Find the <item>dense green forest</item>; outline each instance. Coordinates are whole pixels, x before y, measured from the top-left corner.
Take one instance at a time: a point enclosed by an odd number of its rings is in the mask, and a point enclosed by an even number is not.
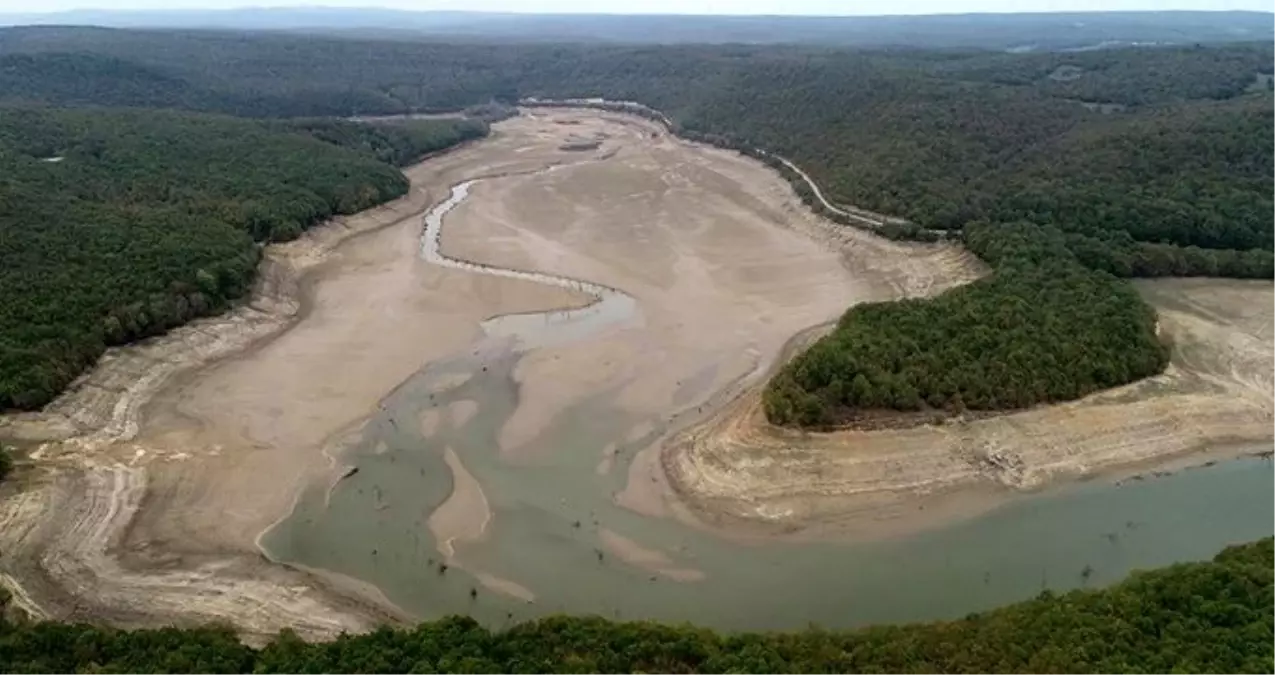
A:
[[[80,624],[0,622],[0,669],[8,672],[228,672],[348,673],[353,672],[971,672],[1270,672],[1275,666],[1272,632],[1275,628],[1275,551],[1269,538],[1224,550],[1210,562],[1186,563],[1135,574],[1107,589],[1040,594],[1039,598],[952,621],[840,631],[810,629],[798,632],[723,634],[686,625],[610,621],[602,618],[553,617],[492,632],[469,618],[450,618],[407,629],[383,628],[365,635],[344,636],[327,643],[309,644],[286,632],[259,650],[242,645],[230,627],[125,631]]]
[[[109,346],[149,336],[220,309],[245,292],[253,278],[258,257],[257,242],[288,240],[332,214],[349,214],[404,194],[409,184],[393,165],[406,163],[428,153],[486,133],[483,123],[459,120],[433,120],[375,126],[350,122],[303,120],[265,123],[212,115],[146,110],[0,108],[0,305],[0,409],[38,407],[52,398]]]
[[[1151,310],[1115,277],[1201,275],[1270,279],[1275,273],[1272,238],[1275,120],[1269,83],[1274,55],[1270,43],[1017,54],[964,50],[840,50],[806,46],[706,45],[643,46],[450,44],[407,40],[381,41],[219,32],[32,27],[0,30],[0,101],[68,105],[99,103],[187,108],[258,117],[320,116],[453,110],[488,101],[599,96],[640,102],[665,112],[682,135],[749,152],[758,147],[791,158],[821,184],[830,199],[910,220],[881,233],[897,237],[935,238],[937,232],[960,238],[980,256],[998,250],[992,277],[935,300],[859,308],[847,312],[837,331],[777,377],[767,391],[768,409],[777,423],[827,425],[855,417],[866,408],[916,410],[1004,409],[1066,399],[1149,375],[1165,366],[1164,347],[1155,342]]]
[[[329,118],[294,118],[269,124],[269,128],[285,131],[300,132],[333,145],[358,151],[372,156],[379,161],[395,166],[402,167],[418,162],[427,156],[469,140],[486,137],[489,125],[478,119],[405,119],[366,123]]]
[[[931,299],[857,305],[846,312],[833,332],[796,357],[769,382],[763,396],[766,413],[772,423],[823,426],[852,422],[879,409],[908,411],[943,410],[954,412],[1018,408],[1041,402],[1068,400],[1156,373],[1164,368],[1170,355],[1155,333],[1156,316],[1130,285],[1106,273],[1086,270],[1067,249],[1065,236],[1056,228],[1025,223],[1005,224],[973,223],[966,228],[966,244],[995,269],[991,276]]]

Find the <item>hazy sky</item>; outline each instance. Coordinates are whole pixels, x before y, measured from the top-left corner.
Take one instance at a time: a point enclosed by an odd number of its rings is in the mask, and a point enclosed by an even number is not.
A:
[[[415,0],[219,0],[46,0],[37,4],[27,0],[0,0],[0,12],[56,11],[70,9],[160,9],[233,8],[248,5],[273,6],[373,6],[420,10],[463,10],[529,12],[601,12],[624,13],[865,15],[870,14],[917,14],[979,12],[1208,9],[1214,10],[1243,9],[1271,11],[1271,0]]]

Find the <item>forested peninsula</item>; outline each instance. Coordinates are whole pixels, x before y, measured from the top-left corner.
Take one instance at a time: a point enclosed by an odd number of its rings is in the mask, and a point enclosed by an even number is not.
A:
[[[286,241],[330,216],[354,213],[405,194],[409,183],[396,168],[424,155],[486,133],[486,125],[480,121],[428,120],[377,126],[330,120],[256,121],[178,111],[0,107],[0,288],[0,408],[36,408],[52,399],[108,347],[157,334],[194,318],[219,311],[249,290],[256,269],[260,243]]]

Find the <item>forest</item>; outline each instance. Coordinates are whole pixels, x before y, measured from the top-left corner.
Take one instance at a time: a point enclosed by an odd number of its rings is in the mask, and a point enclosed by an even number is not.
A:
[[[1154,314],[1119,278],[1204,275],[1270,279],[1275,273],[1272,239],[1275,105],[1270,86],[1275,49],[1268,42],[1019,54],[963,49],[858,50],[788,45],[449,44],[427,40],[373,40],[205,31],[137,31],[59,27],[0,29],[0,102],[68,106],[99,104],[183,108],[270,119],[447,111],[529,97],[593,97],[637,101],[665,112],[681,135],[758,155],[757,147],[789,158],[813,176],[831,200],[907,219],[878,232],[896,238],[957,238],[990,263],[993,276],[937,299],[850,309],[835,332],[781,373],[767,389],[767,409],[775,423],[832,426],[877,409],[911,411],[999,410],[1064,400],[1157,373],[1166,363],[1165,348],[1153,338]]]
[[[330,642],[310,644],[285,631],[260,649],[244,646],[231,627],[172,628],[130,631],[80,624],[0,620],[0,668],[5,672],[258,672],[262,673],[529,672],[757,672],[1108,672],[1270,672],[1275,666],[1275,650],[1271,638],[1275,625],[1275,549],[1270,538],[1227,548],[1208,562],[1183,563],[1138,573],[1111,587],[1058,593],[1045,591],[1034,599],[955,620],[844,631],[813,629],[784,633],[720,633],[687,625],[613,621],[594,617],[552,617],[491,631],[469,618],[453,617],[408,628],[384,627],[368,634],[342,636]]]
[[[425,120],[378,126],[330,120],[252,121],[212,115],[152,110],[0,108],[0,271],[0,408],[33,408],[48,402],[109,346],[143,338],[219,310],[246,292],[254,277],[261,242],[288,240],[333,214],[350,214],[405,194],[409,183],[395,167],[486,132],[484,123],[464,120]]]
[[[976,223],[966,226],[965,244],[993,267],[993,275],[930,299],[856,305],[846,312],[832,333],[793,359],[767,385],[762,398],[767,416],[774,423],[823,428],[872,421],[864,416],[883,409],[914,412],[1016,409],[1043,402],[1068,400],[1160,372],[1167,364],[1170,350],[1156,337],[1156,316],[1130,285],[1108,274],[1085,269],[1067,249],[1065,235],[1055,228],[1027,223],[996,224]]]

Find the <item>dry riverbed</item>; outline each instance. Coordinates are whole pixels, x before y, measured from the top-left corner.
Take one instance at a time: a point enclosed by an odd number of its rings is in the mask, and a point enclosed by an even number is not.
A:
[[[1031,490],[1054,479],[1199,454],[1231,454],[1271,440],[1272,284],[1192,280],[1150,282],[1142,287],[1177,349],[1165,375],[1069,404],[991,419],[895,431],[797,435],[768,428],[758,413],[756,389],[779,360],[854,303],[934,294],[981,276],[984,268],[957,246],[891,243],[814,217],[776,173],[736,154],[679,141],[645,119],[597,111],[536,110],[497,125],[492,138],[408,169],[413,192],[394,203],[314,229],[296,242],[270,248],[251,304],[140,345],[110,351],[97,368],[42,413],[13,416],[0,421],[0,436],[24,440],[34,459],[0,494],[0,579],[32,614],[140,625],[228,620],[257,638],[286,626],[317,638],[405,617],[371,585],[339,574],[271,563],[257,549],[261,533],[288,516],[302,490],[318,484],[332,490],[349,471],[342,454],[397,390],[429,365],[459,355],[496,362],[510,347],[483,337],[491,317],[582,307],[595,299],[578,290],[430,264],[420,256],[421,216],[459,182],[482,178],[444,221],[440,250],[449,257],[497,267],[550,273],[618,289],[637,303],[633,317],[579,339],[545,343],[515,354],[516,407],[493,433],[500,462],[514,468],[553,462],[559,449],[545,435],[585,406],[606,402],[607,420],[625,420],[576,461],[608,500],[648,516],[673,516],[735,534],[896,532],[988,507],[1007,492]],[[530,604],[540,591],[466,561],[465,551],[495,535],[500,500],[473,458],[446,444],[438,448],[452,477],[451,494],[421,520],[438,545],[433,555],[471,573],[484,588]],[[597,527],[598,551],[652,578],[694,585],[706,577],[694,564],[604,524]],[[413,434],[433,440],[484,417],[480,401],[461,399],[412,417]],[[468,375],[438,379],[438,393],[464,386]]]

